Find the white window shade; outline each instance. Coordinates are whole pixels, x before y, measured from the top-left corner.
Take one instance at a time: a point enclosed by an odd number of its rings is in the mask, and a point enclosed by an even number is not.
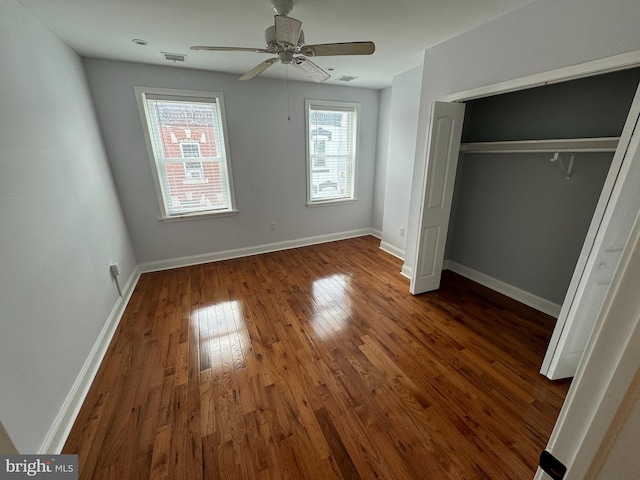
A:
[[[357,157],[359,105],[351,103],[318,101],[306,100],[307,154],[308,173],[307,186],[308,194],[307,205],[315,205],[355,200],[356,170]]]
[[[221,95],[198,92],[181,92],[153,89],[137,89],[144,116],[148,145],[150,149],[163,217],[168,219],[230,213],[234,211],[234,203],[231,172],[225,133],[224,112]]]

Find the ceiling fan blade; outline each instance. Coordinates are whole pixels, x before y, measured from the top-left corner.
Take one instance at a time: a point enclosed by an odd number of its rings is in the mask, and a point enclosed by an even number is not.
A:
[[[239,76],[239,80],[249,80],[255,77],[264,71],[279,60],[276,56],[275,58],[271,58],[266,60],[255,67],[240,77]]]
[[[300,36],[302,26],[302,22],[296,19],[282,15],[274,15],[276,43],[279,45],[293,47],[297,46],[298,40]]]
[[[375,44],[372,42],[349,42],[345,43],[334,43],[326,44],[306,45],[298,52],[308,57],[319,56],[355,55],[369,55],[375,52]]]
[[[230,47],[208,46],[191,46],[190,49],[192,50],[215,51],[244,51],[258,53],[274,53],[270,51],[262,48],[238,47]]]
[[[324,81],[330,78],[330,75],[314,63],[306,58],[302,57],[294,57],[292,64],[299,69],[314,81],[319,82]]]

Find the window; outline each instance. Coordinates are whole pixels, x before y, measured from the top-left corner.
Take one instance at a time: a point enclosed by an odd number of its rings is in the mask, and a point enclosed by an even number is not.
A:
[[[352,103],[317,101],[306,100],[307,164],[308,173],[307,186],[308,194],[307,205],[317,205],[355,200],[356,168],[358,137],[358,126],[359,104]]]
[[[226,138],[223,99],[221,94],[136,87],[136,93],[140,107],[163,219],[167,220],[235,213],[232,178]]]
[[[202,162],[198,161],[185,161],[184,165],[186,181],[199,181],[204,179],[204,167]],[[200,143],[180,143],[182,158],[197,158],[201,157]]]

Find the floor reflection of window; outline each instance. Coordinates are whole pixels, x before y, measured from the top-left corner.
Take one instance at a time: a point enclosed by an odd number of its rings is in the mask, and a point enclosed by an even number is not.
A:
[[[239,301],[231,300],[201,307],[193,312],[192,321],[197,322],[200,337],[201,359],[201,369],[210,368],[214,371],[228,372],[234,370],[238,370],[246,367],[245,351],[250,345],[250,340]]]
[[[350,296],[351,284],[351,279],[348,275],[342,274],[335,274],[330,276],[314,281],[312,287],[314,315],[311,325],[317,335],[321,338],[328,338],[336,334],[349,324],[352,313]]]

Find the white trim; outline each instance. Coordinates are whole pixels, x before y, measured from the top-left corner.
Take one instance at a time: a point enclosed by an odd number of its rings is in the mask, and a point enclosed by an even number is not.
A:
[[[174,215],[167,217],[159,217],[158,220],[167,223],[184,221],[195,220],[200,220],[204,219],[237,215],[240,212],[237,210],[225,210],[220,212],[204,211],[204,213],[198,212],[194,212],[186,214],[180,215]]]
[[[379,248],[387,253],[388,253],[396,257],[401,260],[404,260],[405,252],[405,250],[404,250],[384,241],[381,241],[380,246]]]
[[[358,177],[361,123],[361,111],[359,102],[330,101],[305,99],[305,135],[307,196],[306,205],[309,207],[330,205],[357,201]],[[314,168],[311,155],[310,133],[312,126],[310,123],[310,114],[312,110],[320,109],[323,107],[338,112],[350,113],[354,115],[355,119],[355,131],[350,132],[353,136],[353,147],[355,152],[352,156],[351,161],[350,196],[346,197],[331,197],[325,200],[321,199],[312,200],[312,174]]]
[[[453,93],[446,96],[446,100],[450,102],[462,102],[494,95],[512,92],[535,87],[602,74],[635,67],[640,65],[640,49],[626,53],[556,69],[511,80],[460,92]]]
[[[56,417],[39,450],[39,454],[59,454],[62,450],[64,444],[88,392],[96,375],[113,336],[128,304],[130,298],[140,277],[140,272],[137,266],[130,276],[123,290],[123,297],[118,298],[101,331]]]
[[[168,196],[170,192],[164,191],[164,182],[159,169],[162,163],[169,161],[184,163],[186,158],[166,159],[162,158],[160,153],[156,151],[155,143],[151,134],[151,126],[149,122],[149,109],[148,100],[166,100],[192,102],[208,103],[216,105],[217,119],[222,133],[217,139],[217,160],[225,166],[226,174],[222,176],[227,178],[228,208],[224,211],[232,213],[237,211],[233,178],[230,147],[224,100],[224,94],[217,92],[210,92],[134,86],[134,90],[141,121],[142,129],[150,163],[153,180],[162,220],[174,217],[183,218],[187,216],[206,218],[212,213],[216,216],[220,216],[220,212],[208,210],[203,211],[187,212],[182,215],[170,215],[168,211],[169,201]],[[203,162],[203,157],[191,157],[198,158]],[[222,156],[220,152],[225,152]]]
[[[375,229],[372,228],[370,234],[376,238],[380,240],[382,239],[382,231]]]
[[[620,141],[620,137],[599,137],[594,138],[557,139],[539,140],[503,141],[495,142],[476,142],[462,143],[460,146],[460,152],[471,153],[524,153],[547,152],[615,152]]]
[[[410,280],[411,280],[413,274],[413,270],[412,267],[406,264],[403,264],[402,268],[400,273],[404,276]]]
[[[372,235],[372,229],[362,229],[297,239],[254,246],[195,255],[180,257],[172,259],[148,262],[137,265],[141,273],[152,272],[195,265],[266,253],[296,248],[345,239],[363,236]]]
[[[318,207],[322,207],[335,205],[353,203],[357,202],[357,198],[347,198],[343,199],[335,198],[330,200],[324,201],[316,201],[312,203],[306,203],[306,206],[311,208]]]
[[[560,312],[561,306],[557,304],[531,293],[511,285],[453,261],[447,260],[444,269],[448,269],[497,292],[502,294],[553,317],[557,318]]]

